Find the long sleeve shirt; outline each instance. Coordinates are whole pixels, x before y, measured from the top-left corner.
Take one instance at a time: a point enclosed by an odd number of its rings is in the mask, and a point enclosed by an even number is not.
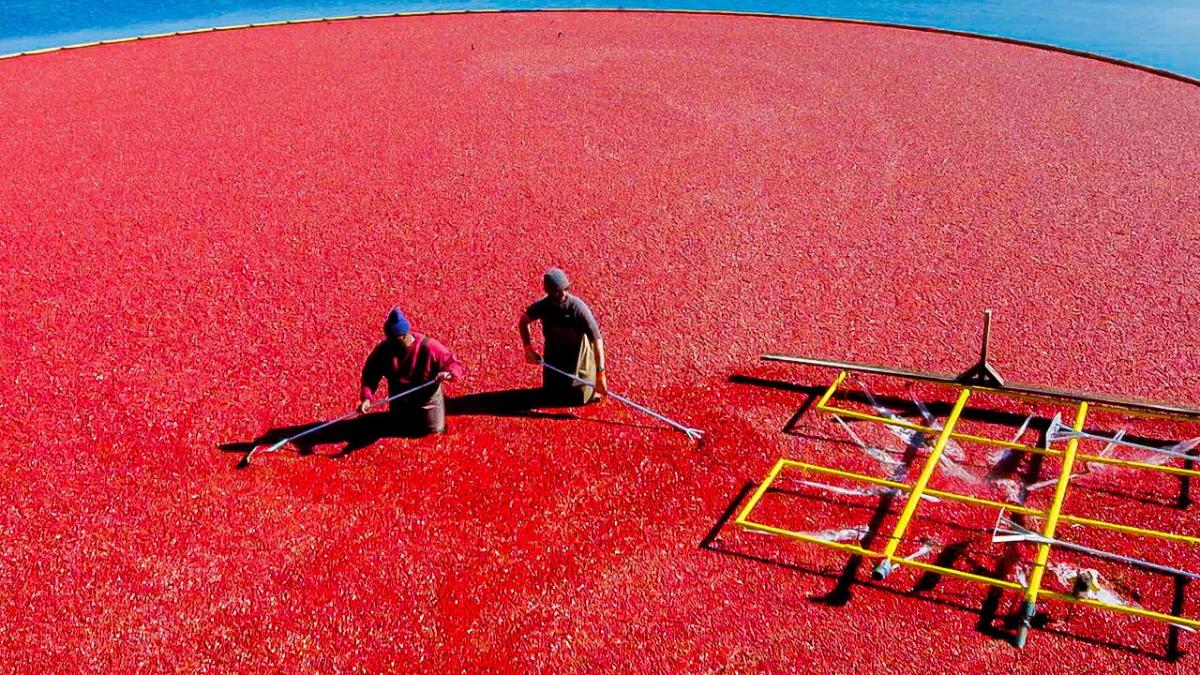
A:
[[[386,378],[389,394],[393,395],[407,389],[433,380],[439,372],[448,372],[456,379],[463,376],[463,364],[442,343],[413,331],[414,341],[410,348],[395,340],[383,340],[372,351],[364,364],[361,377],[362,397],[369,398],[374,394],[380,380]]]

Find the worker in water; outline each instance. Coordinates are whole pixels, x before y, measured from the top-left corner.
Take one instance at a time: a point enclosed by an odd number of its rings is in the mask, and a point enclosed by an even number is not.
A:
[[[570,286],[567,276],[561,269],[552,268],[543,275],[543,288],[546,295],[529,306],[519,320],[519,334],[524,346],[526,362],[542,363],[543,355],[539,355],[533,346],[529,327],[532,322],[541,321],[544,340],[544,357],[545,363],[585,381],[595,383],[592,387],[543,367],[543,400],[550,405],[582,405],[607,395],[605,349],[600,329],[589,307],[580,298],[569,292]]]
[[[362,370],[359,410],[365,413],[370,409],[372,397],[380,380],[387,379],[389,397],[421,385],[429,384],[420,390],[390,402],[389,411],[396,423],[396,431],[405,436],[421,436],[445,431],[445,400],[441,383],[461,378],[463,373],[462,363],[441,343],[427,336],[412,331],[409,321],[398,307],[392,307],[383,325],[385,337],[368,356]]]

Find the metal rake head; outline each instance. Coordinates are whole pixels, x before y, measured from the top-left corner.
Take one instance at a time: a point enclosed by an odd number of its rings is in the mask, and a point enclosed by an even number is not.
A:
[[[262,444],[257,444],[247,452],[245,456],[239,462],[235,467],[237,469],[244,469],[250,466],[251,460],[254,455],[260,453],[267,453],[276,452],[284,447],[290,439],[285,438],[262,450]]]

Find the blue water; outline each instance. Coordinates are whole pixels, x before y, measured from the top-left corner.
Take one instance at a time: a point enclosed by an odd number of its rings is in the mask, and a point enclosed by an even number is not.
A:
[[[1027,40],[1093,52],[1200,78],[1200,0],[627,0],[440,0],[421,2],[377,0],[210,0],[206,3],[177,0],[0,0],[0,54],[106,39],[222,25],[326,16],[451,9],[518,9],[580,7],[626,7],[707,9],[816,15],[945,28]]]

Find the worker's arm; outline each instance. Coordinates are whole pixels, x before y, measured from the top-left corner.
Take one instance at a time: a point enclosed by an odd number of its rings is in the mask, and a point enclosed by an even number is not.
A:
[[[360,382],[359,410],[364,413],[369,410],[371,398],[384,374],[379,362],[378,354],[381,349],[377,346],[366,359],[362,371]]]
[[[527,313],[523,313],[520,319],[518,327],[522,343],[524,347],[525,359],[528,363],[536,364],[541,362],[541,358],[532,345],[529,325],[533,321]]]
[[[463,364],[448,348],[436,340],[428,339],[426,345],[436,369],[435,378],[441,382],[445,382],[462,378],[464,373]]]
[[[608,394],[606,378],[606,360],[604,342],[602,338],[594,341],[596,363],[595,392],[600,396],[604,396]]]

